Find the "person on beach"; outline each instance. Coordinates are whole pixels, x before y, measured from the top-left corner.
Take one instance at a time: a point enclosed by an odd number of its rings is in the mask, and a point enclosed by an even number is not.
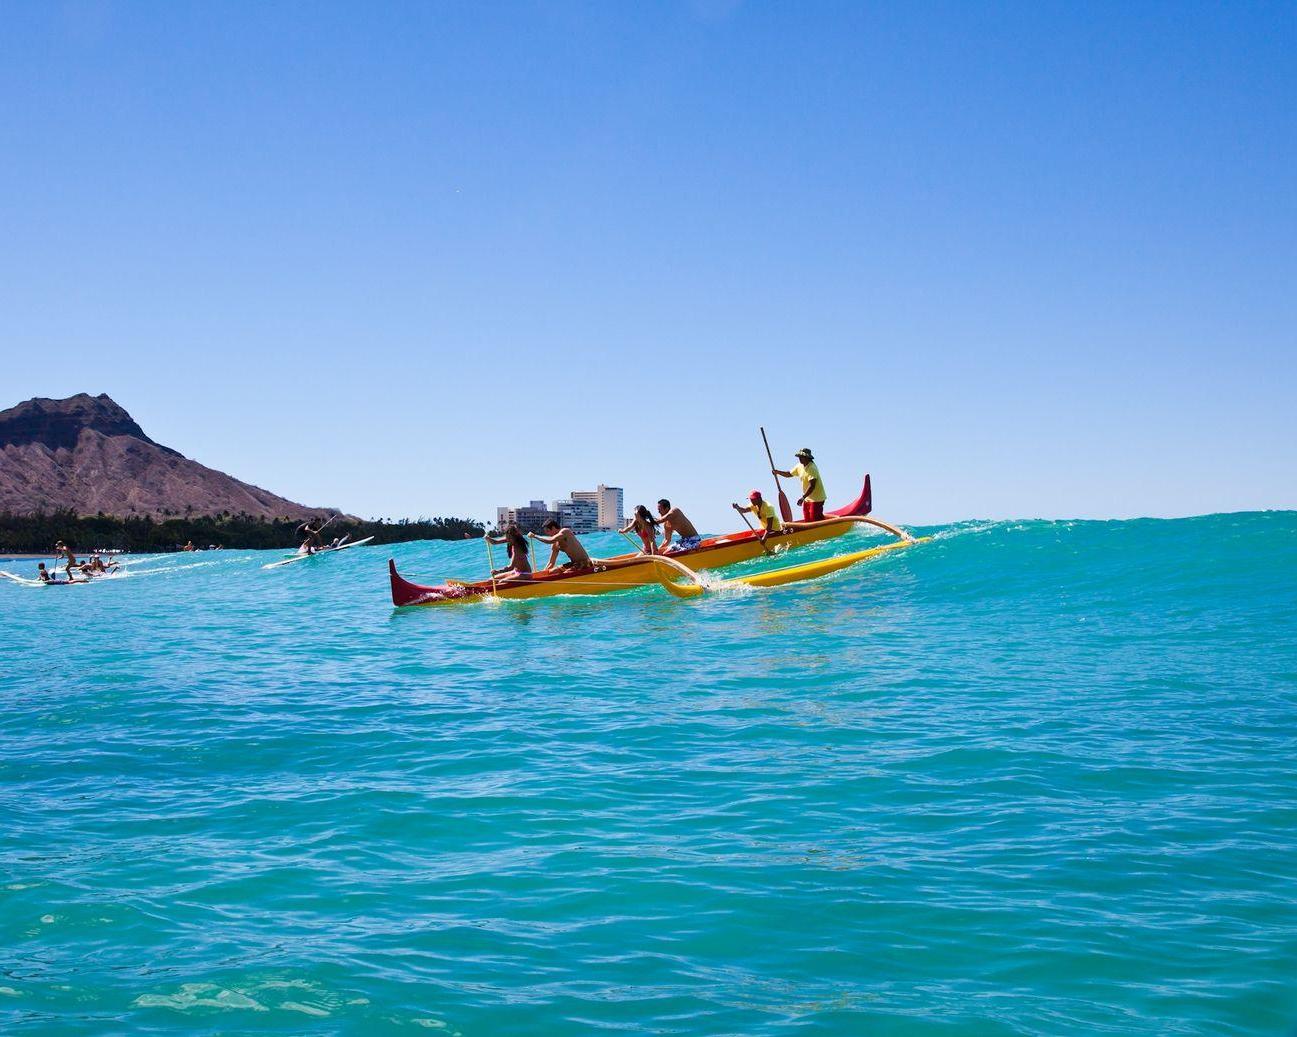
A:
[[[790,478],[797,477],[801,480],[802,494],[797,502],[803,509],[803,522],[824,520],[824,506],[827,496],[820,473],[809,448],[803,448],[794,454],[799,463],[787,471],[772,469],[772,475]]]
[[[776,510],[770,502],[764,500],[759,490],[753,490],[749,496],[750,505],[746,507],[741,506],[737,503],[731,504],[738,513],[750,513],[757,519],[760,527],[759,539],[764,543],[770,534],[779,532],[783,526]]]
[[[656,523],[645,505],[635,506],[633,518],[619,532],[625,535],[633,530],[637,533],[644,545],[641,553],[649,555],[658,554],[658,547],[656,533]]]
[[[663,527],[662,548],[663,553],[672,553],[697,548],[701,543],[701,538],[693,524],[678,507],[673,507],[668,499],[658,499],[657,505],[659,516],[654,523]],[[675,544],[670,544],[673,535],[678,538]]]
[[[570,528],[562,527],[555,519],[549,519],[543,524],[544,534],[528,533],[528,537],[551,546],[550,558],[542,571],[553,571],[560,550],[567,555],[567,560],[558,569],[567,570],[591,567],[593,563],[588,553],[580,543],[575,533]]]
[[[509,523],[501,533],[485,533],[483,539],[490,543],[507,545],[509,562],[507,566],[492,570],[491,577],[508,580],[530,580],[532,576],[532,568],[529,545],[516,523]]]

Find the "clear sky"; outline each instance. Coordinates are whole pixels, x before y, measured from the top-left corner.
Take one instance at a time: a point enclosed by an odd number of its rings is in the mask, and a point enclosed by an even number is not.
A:
[[[770,481],[756,426],[765,423],[783,463],[802,444],[815,448],[834,502],[853,498],[864,470],[873,472],[878,515],[907,523],[982,517],[1175,515],[1297,505],[1297,11],[1293,3],[558,3],[49,3],[0,3],[0,408],[35,395],[109,392],[161,443],[286,496],[366,515],[492,515],[494,507],[604,482],[625,485],[629,504],[669,495],[710,529],[733,526],[726,502]]]

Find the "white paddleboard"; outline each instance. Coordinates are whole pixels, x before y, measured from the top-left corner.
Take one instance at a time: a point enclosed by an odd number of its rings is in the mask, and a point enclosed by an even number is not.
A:
[[[0,576],[24,586],[39,587],[51,586],[51,583],[35,578],[25,578],[9,572],[0,570]],[[53,581],[59,585],[78,585],[91,582],[83,577],[73,581],[62,579]]]
[[[371,536],[363,539],[342,544],[337,547],[326,547],[311,553],[300,552],[285,559],[263,565],[262,569],[270,569],[287,565],[343,550],[364,545],[375,539]]]

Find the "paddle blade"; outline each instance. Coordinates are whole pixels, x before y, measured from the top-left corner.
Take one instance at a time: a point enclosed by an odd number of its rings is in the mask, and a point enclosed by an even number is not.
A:
[[[778,502],[782,520],[785,522],[789,522],[793,521],[793,514],[791,506],[786,493],[780,489],[778,493]]]

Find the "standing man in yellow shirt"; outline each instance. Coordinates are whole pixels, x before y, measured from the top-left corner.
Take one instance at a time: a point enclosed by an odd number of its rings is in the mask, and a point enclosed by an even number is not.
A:
[[[803,508],[803,521],[816,521],[824,519],[824,506],[827,496],[820,473],[809,448],[803,448],[794,454],[799,463],[788,471],[772,469],[772,474],[786,478],[797,477],[801,480],[802,494],[797,503]]]
[[[769,502],[764,500],[759,490],[754,490],[749,494],[750,506],[743,507],[736,503],[731,504],[738,513],[750,513],[756,517],[760,526],[759,538],[763,544],[769,534],[779,532],[783,526],[774,506]]]

